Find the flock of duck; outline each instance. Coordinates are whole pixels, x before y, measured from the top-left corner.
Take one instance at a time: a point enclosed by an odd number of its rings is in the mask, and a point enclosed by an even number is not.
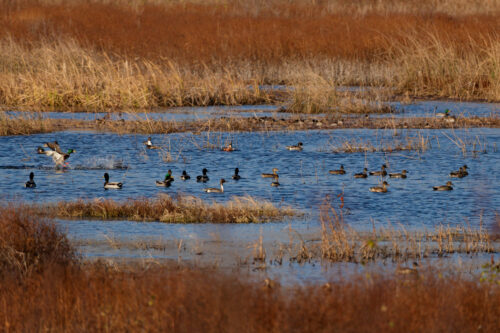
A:
[[[75,150],[70,149],[65,153],[62,151],[57,141],[45,143],[42,147],[37,147],[37,153],[52,157],[53,161],[57,167],[61,166],[64,167],[68,165],[66,161]],[[363,172],[354,174],[354,178],[366,178],[369,176],[379,176],[383,178],[387,176],[391,178],[399,178],[403,179],[407,178],[408,170],[403,170],[399,173],[387,173],[387,166],[383,164],[380,170],[368,172],[367,168],[364,168]],[[261,173],[262,178],[272,178],[271,186],[280,186],[279,180],[278,169],[273,167],[272,173]],[[104,173],[104,189],[121,189],[124,184],[120,182],[109,182],[110,177],[108,173]],[[174,179],[169,168],[163,180],[156,180],[156,185],[163,187],[170,187]],[[463,165],[458,171],[453,171],[448,175],[455,178],[462,178],[468,175],[467,165]],[[387,186],[390,186],[385,180],[378,186],[370,187],[370,192],[384,193],[388,191]],[[223,185],[226,181],[223,177],[220,181],[220,188],[203,188],[206,193],[223,193],[224,189]],[[434,186],[433,191],[448,191],[453,190],[453,183],[449,181],[444,185]],[[205,167],[200,175],[196,177],[197,182],[209,182],[208,171]],[[30,172],[29,179],[25,184],[25,188],[33,188],[37,186],[34,180],[34,173]],[[297,145],[286,146],[286,149],[292,151],[303,151],[303,143],[299,141]],[[338,170],[328,170],[331,175],[345,175],[346,171],[342,164]],[[153,145],[151,137],[144,143],[147,149],[159,149],[159,147]],[[179,179],[185,181],[191,178],[184,169]],[[232,179],[237,180],[241,179],[238,168],[235,168]],[[232,142],[227,146],[222,148],[223,151],[232,151],[237,150],[233,147]],[[45,150],[43,147],[49,148]]]

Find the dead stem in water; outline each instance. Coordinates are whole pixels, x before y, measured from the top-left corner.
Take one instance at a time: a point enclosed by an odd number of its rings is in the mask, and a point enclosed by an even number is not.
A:
[[[408,133],[403,137],[398,136],[390,139],[379,139],[381,140],[373,145],[370,140],[365,142],[361,139],[348,139],[336,137],[334,138],[334,142],[329,143],[327,150],[337,153],[347,153],[370,152],[387,152],[410,151],[414,151],[422,153],[426,151],[430,148],[430,139],[421,132],[417,132],[415,136]]]
[[[376,229],[374,225],[372,232],[358,232],[346,225],[343,219],[342,208],[335,209],[330,205],[324,205],[321,210],[322,237],[319,243],[310,245],[309,253],[313,256],[329,261],[363,262],[380,259],[390,259],[396,261],[401,261],[426,258],[432,255],[444,256],[456,253],[464,253],[471,254],[498,252],[497,244],[490,239],[490,234],[481,225],[478,229],[474,229],[469,226],[448,226],[438,225],[431,231],[427,230],[419,231],[408,231],[402,225],[398,228],[393,227]]]

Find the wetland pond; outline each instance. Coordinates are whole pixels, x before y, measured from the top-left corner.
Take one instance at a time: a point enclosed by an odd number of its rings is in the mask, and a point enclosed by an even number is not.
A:
[[[262,236],[264,244],[271,246],[290,240],[291,231],[306,241],[320,238],[319,209],[325,203],[338,207],[339,194],[343,193],[345,223],[358,231],[370,231],[373,227],[402,226],[409,230],[433,229],[438,224],[489,228],[495,223],[500,205],[499,151],[500,133],[499,129],[474,129],[403,130],[341,129],[337,130],[235,133],[215,132],[198,134],[182,133],[163,135],[151,135],[153,143],[162,149],[148,151],[144,144],[148,135],[99,133],[90,131],[73,131],[25,136],[0,136],[0,192],[3,200],[30,203],[54,202],[65,200],[108,198],[119,200],[144,197],[151,198],[163,193],[194,195],[208,201],[225,202],[233,196],[250,196],[271,201],[277,206],[290,206],[304,214],[284,221],[262,224],[165,224],[149,222],[78,220],[58,220],[59,224],[77,244],[86,257],[142,258],[147,257],[174,259],[181,257],[231,262],[250,256],[256,240]],[[390,185],[388,193],[371,193],[368,188],[378,185],[382,179],[374,175],[362,180],[353,178],[353,174],[361,172],[365,166],[369,171],[379,170],[382,164],[386,164],[389,172],[408,171],[408,179],[386,179]],[[55,169],[50,157],[36,154],[37,147],[56,139],[64,151],[71,148],[76,150],[69,160],[69,165],[64,171]],[[322,278],[322,273],[311,267],[303,270],[291,266],[279,272],[306,279]],[[122,190],[104,190],[103,172],[109,172],[112,181],[124,182]],[[155,180],[163,179],[168,168],[172,170],[175,180],[170,188],[155,187]],[[280,187],[270,187],[271,181],[260,176],[264,172],[269,173],[274,168],[278,168]],[[226,178],[225,193],[203,193],[203,187],[216,187],[220,178]],[[469,167],[469,176],[458,179],[449,177],[449,173],[465,164]],[[140,242],[163,242],[162,251],[138,248]],[[453,191],[437,192],[432,190],[433,186],[445,184],[449,180],[453,180]],[[25,189],[23,185],[31,171],[35,172],[36,189]],[[204,247],[201,257],[196,251],[180,254],[182,242],[193,248]],[[206,184],[196,182],[196,177],[206,167],[210,179]],[[343,152],[346,144],[369,148],[361,152]],[[286,146],[304,142],[304,151],[287,151]],[[347,175],[331,175],[327,171],[338,168],[343,164]],[[226,153],[220,149],[231,142],[238,150]],[[412,150],[387,149],[409,144],[417,144]],[[179,177],[184,169],[192,176],[191,180],[182,181]],[[230,178],[237,166],[242,179],[236,181]],[[484,112],[497,111],[486,106]],[[261,112],[277,112],[270,109]]]

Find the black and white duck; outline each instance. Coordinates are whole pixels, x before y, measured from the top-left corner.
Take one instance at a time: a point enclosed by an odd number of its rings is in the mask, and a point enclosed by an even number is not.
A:
[[[296,145],[287,146],[286,148],[291,151],[302,151],[303,149],[303,144],[302,142],[298,142],[298,144]]]
[[[36,183],[34,181],[34,174],[32,171],[29,176],[29,180],[25,183],[25,187],[28,188],[34,188],[36,187]]]
[[[152,137],[148,137],[147,141],[144,142],[145,145],[147,149],[159,149],[159,147],[153,145],[151,138]]]
[[[197,177],[197,181],[200,182],[206,182],[210,179],[209,178],[207,174],[208,171],[205,167],[202,171],[202,175],[198,175]]]
[[[234,173],[234,175],[232,175],[232,179],[237,180],[241,179],[241,176],[239,174],[239,168],[235,168]]]
[[[186,181],[184,180],[189,180],[191,177],[187,174],[186,170],[183,170],[182,175],[181,174],[180,179]]]
[[[108,173],[104,173],[104,177],[105,181],[104,186],[105,189],[121,189],[123,184],[120,182],[109,182],[109,175]]]

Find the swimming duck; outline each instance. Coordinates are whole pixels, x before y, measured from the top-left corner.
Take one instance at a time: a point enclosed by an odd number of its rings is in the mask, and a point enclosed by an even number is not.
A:
[[[39,146],[37,149],[37,153],[40,154],[46,154],[45,150],[41,147]]]
[[[386,166],[387,165],[383,164],[380,171],[373,171],[369,173],[370,175],[377,176],[381,176],[385,177],[387,175]]]
[[[449,116],[450,112],[449,108],[448,110],[447,108],[444,112],[440,112],[436,114],[436,117],[439,118],[444,118]]]
[[[339,170],[330,170],[329,172],[330,174],[341,175],[345,174],[346,172],[343,165],[341,165]]]
[[[25,185],[26,188],[34,188],[36,187],[36,183],[34,181],[34,174],[32,171],[29,176],[29,181],[26,182]]]
[[[303,143],[299,141],[297,145],[287,146],[286,148],[291,151],[302,151],[303,147]]]
[[[156,186],[158,186],[169,187],[174,180],[174,179],[172,176],[172,171],[169,169],[167,172],[163,181],[156,180]]]
[[[436,191],[448,191],[453,190],[452,184],[453,185],[451,181],[449,181],[445,184],[447,185],[435,186],[434,185],[433,190]]]
[[[467,165],[463,165],[465,166],[460,167],[458,171],[453,171],[450,173],[450,177],[458,178],[462,178],[468,175],[468,172],[465,170],[468,168]]]
[[[121,189],[123,184],[120,182],[109,182],[109,175],[108,173],[104,173],[104,177],[105,181],[104,186],[105,189]]]
[[[462,168],[463,168],[463,173],[465,177],[466,175],[467,177],[468,173],[466,170],[468,169],[467,165],[464,164]]]
[[[190,179],[191,178],[187,173],[185,170],[183,170],[182,175],[181,174],[180,179],[185,181],[186,180]]]
[[[241,176],[239,174],[239,169],[237,168],[235,168],[234,175],[231,177],[235,180],[237,180],[241,179]]]
[[[235,150],[232,145],[232,141],[228,146],[222,148],[222,151],[230,152]]]
[[[264,178],[277,178],[279,177],[277,173],[277,171],[280,171],[276,168],[274,168],[272,169],[273,173],[272,174],[268,173],[263,173],[260,175]]]
[[[202,171],[202,175],[198,175],[197,177],[197,181],[200,182],[206,182],[210,179],[209,178],[207,175],[207,170],[205,167]]]
[[[387,186],[389,185],[385,180],[382,184],[382,186],[378,186],[372,187],[370,189],[371,192],[383,193],[387,192]]]
[[[218,188],[205,188],[204,191],[208,193],[222,193],[224,192],[223,183],[225,183],[225,179],[221,179],[220,182],[220,189]]]
[[[148,137],[147,141],[144,142],[145,145],[147,149],[159,149],[159,147],[153,145],[152,142],[151,137]]]
[[[367,168],[364,168],[364,169],[362,173],[358,173],[354,174],[354,178],[367,178]]]
[[[407,178],[407,174],[406,176],[407,170],[402,170],[402,172],[400,173],[389,173],[389,177],[394,178]]]

